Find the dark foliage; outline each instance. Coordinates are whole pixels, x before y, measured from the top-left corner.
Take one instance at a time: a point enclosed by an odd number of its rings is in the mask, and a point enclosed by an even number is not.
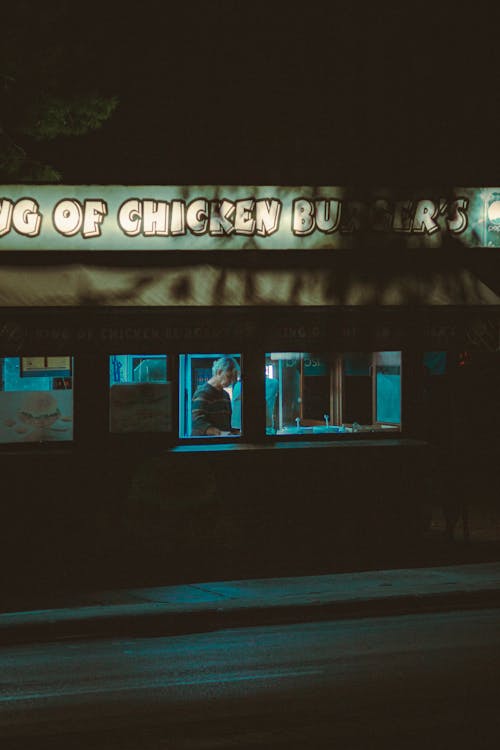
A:
[[[71,5],[63,2],[33,3],[19,0],[2,13],[2,47],[0,55],[0,179],[7,182],[56,182],[62,178],[61,172],[45,160],[43,144],[58,138],[81,136],[100,127],[112,114],[118,103],[117,98],[101,88],[99,78],[95,73],[94,53],[99,51],[99,40],[88,38],[89,25],[83,17],[78,17]]]

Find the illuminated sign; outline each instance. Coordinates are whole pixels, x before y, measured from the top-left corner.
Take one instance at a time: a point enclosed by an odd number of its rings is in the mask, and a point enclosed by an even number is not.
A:
[[[387,189],[372,191],[361,200],[342,187],[160,186],[41,186],[12,185],[0,187],[0,250],[142,250],[335,249],[357,247],[367,238],[375,237],[380,245],[403,244],[409,247],[440,247],[445,236],[455,238],[466,247],[500,247],[500,188],[455,188],[451,191],[428,191],[398,195]]]

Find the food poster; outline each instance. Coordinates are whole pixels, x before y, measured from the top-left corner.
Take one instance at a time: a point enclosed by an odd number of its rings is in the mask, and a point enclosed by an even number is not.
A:
[[[73,437],[73,390],[58,390],[56,391],[8,391],[0,392],[0,443],[63,441],[71,441]]]

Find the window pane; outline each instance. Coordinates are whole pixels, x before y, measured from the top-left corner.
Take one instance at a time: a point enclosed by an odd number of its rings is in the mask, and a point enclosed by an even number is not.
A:
[[[344,423],[352,425],[368,425],[372,424],[373,404],[372,371],[373,352],[346,352],[342,354],[343,370],[343,411],[342,418]]]
[[[167,356],[142,354],[136,355],[110,355],[109,362],[110,404],[110,422],[109,427],[111,433],[138,433],[167,432],[172,430],[171,407],[171,385],[167,378]]]
[[[401,419],[401,352],[377,352],[375,356],[376,366],[376,422],[391,425],[400,425]]]
[[[444,375],[446,371],[447,354],[443,351],[431,351],[429,352],[424,352],[424,357],[423,361],[425,374],[430,375]]]
[[[266,354],[265,375],[266,425],[266,433],[280,435],[336,432],[340,431],[340,426],[334,426],[333,413],[333,358],[329,355],[300,352],[271,352]]]
[[[241,404],[242,398],[241,354],[221,354],[186,354],[180,356],[180,437],[215,437],[241,434],[242,428]]]
[[[266,374],[266,434],[290,435],[299,434],[324,434],[358,432],[372,432],[387,429],[399,429],[401,416],[401,352],[351,353],[338,353],[272,352],[266,354],[265,370]]]
[[[57,357],[45,356],[36,357],[10,357],[0,358],[0,443],[69,441],[73,440],[73,362],[70,356]]]

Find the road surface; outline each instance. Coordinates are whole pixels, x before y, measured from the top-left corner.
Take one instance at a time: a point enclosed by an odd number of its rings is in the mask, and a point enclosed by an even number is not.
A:
[[[337,746],[341,748],[453,748],[464,743],[473,750],[500,747],[500,713],[498,706],[500,663],[500,610],[489,610],[383,617],[281,626],[245,628],[180,636],[125,640],[72,641],[1,648],[0,653],[0,745],[3,750],[28,750],[36,747],[75,748],[204,750],[208,748],[315,748]]]

